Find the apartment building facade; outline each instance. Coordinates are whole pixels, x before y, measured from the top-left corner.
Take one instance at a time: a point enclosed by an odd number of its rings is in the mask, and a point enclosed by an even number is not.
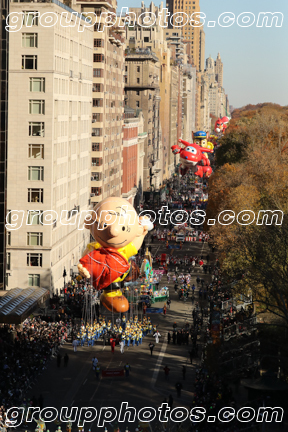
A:
[[[117,0],[73,0],[76,10],[88,16],[91,12],[96,14],[94,29],[93,54],[93,80],[92,95],[92,116],[91,133],[92,137],[91,150],[91,187],[90,191],[91,201],[93,205],[110,196],[121,196],[122,185],[123,147],[122,143],[123,135],[124,89],[123,75],[124,66],[125,29],[116,26],[110,27],[104,27],[105,13],[116,13]]]
[[[161,148],[160,143],[162,142],[160,122],[160,93],[159,78],[160,66],[158,57],[149,49],[137,48],[128,48],[125,55],[125,105],[133,109],[141,108],[144,119],[144,131],[148,133],[144,143],[144,150],[145,154],[143,168],[143,190],[146,191],[153,185],[156,189],[160,186],[161,180],[160,176],[161,168]]]
[[[203,53],[203,36],[200,40],[200,32],[203,26],[199,25],[199,20],[196,16],[200,13],[200,9],[199,0],[166,0],[166,6],[169,11],[171,17],[173,14],[173,19],[169,21],[169,28],[177,30],[177,23],[176,19],[183,16],[184,13],[190,19],[185,19],[185,24],[181,28],[184,42],[187,42],[189,46],[189,54],[191,61],[196,67],[198,72],[201,68],[201,64],[202,58],[201,49]],[[191,26],[191,17],[193,13],[194,20]]]
[[[9,37],[9,32],[5,31],[5,27],[6,23],[4,18],[9,14],[9,0],[3,0],[0,4],[0,11],[1,15],[0,26],[1,48],[0,65],[0,81],[1,91],[0,96],[1,100],[0,109],[0,290],[5,290],[6,288],[7,280],[6,269],[9,270],[10,263],[5,260],[10,257],[6,255],[6,244],[8,239],[5,226],[7,195],[7,146],[8,124],[8,59]]]
[[[78,31],[78,26],[64,27],[60,25],[60,18],[54,27],[43,27],[34,13],[53,13],[59,17],[63,11],[74,12],[57,1],[52,0],[48,3],[10,3],[10,12],[24,13],[24,24],[20,31],[10,33],[9,84],[7,209],[11,211],[10,216],[9,242],[7,246],[10,262],[8,288],[38,286],[49,289],[51,293],[63,287],[63,274],[69,275],[71,269],[82,255],[89,238],[89,232],[83,228],[83,219],[89,208],[90,182],[91,132],[92,54],[93,30]],[[15,209],[20,216],[15,228],[13,220]],[[72,20],[77,19],[82,27],[83,18],[74,14]]]
[[[143,159],[145,154],[144,149],[144,142],[147,137],[147,132],[144,132],[144,117],[142,111],[139,109],[135,110],[125,106],[124,111],[123,140],[123,158],[122,197],[128,200],[133,205],[137,207],[142,200],[143,169]]]

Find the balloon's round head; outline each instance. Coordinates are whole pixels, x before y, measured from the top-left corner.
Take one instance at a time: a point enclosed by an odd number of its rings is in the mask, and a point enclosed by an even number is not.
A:
[[[104,247],[113,247],[117,249],[124,247],[133,241],[137,237],[141,236],[148,229],[141,225],[139,218],[133,206],[125,199],[117,197],[109,197],[97,204],[90,215],[85,220],[85,227],[89,229],[94,239]]]

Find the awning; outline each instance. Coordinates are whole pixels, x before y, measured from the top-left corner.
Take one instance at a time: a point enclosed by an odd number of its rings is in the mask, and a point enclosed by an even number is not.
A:
[[[50,291],[43,288],[34,288],[32,287],[27,289],[15,288],[6,292],[0,299],[0,323],[15,324],[19,324],[23,322],[34,310],[44,304],[46,300],[50,298]]]

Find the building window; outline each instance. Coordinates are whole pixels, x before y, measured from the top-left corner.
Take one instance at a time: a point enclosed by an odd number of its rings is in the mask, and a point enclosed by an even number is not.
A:
[[[28,277],[28,285],[31,287],[40,287],[40,275],[38,274],[29,274]]]
[[[45,135],[44,126],[44,122],[29,122],[29,136],[35,136],[44,137]]]
[[[97,172],[92,172],[91,175],[91,180],[94,181],[100,181],[101,179],[101,173]]]
[[[103,84],[97,83],[93,83],[93,86],[92,91],[95,92],[99,92],[103,91]]]
[[[38,34],[36,33],[23,33],[22,36],[22,47],[38,47]]]
[[[136,95],[139,96],[140,95],[140,91],[136,91]]]
[[[136,101],[136,107],[140,107],[140,102],[138,101]]]
[[[101,144],[99,143],[92,143],[92,151],[101,151]]]
[[[40,252],[39,254],[35,253],[27,253],[27,266],[31,266],[42,267],[42,255]]]
[[[92,106],[95,107],[103,107],[103,99],[94,99],[93,97],[92,102]]]
[[[22,69],[37,70],[37,55],[22,55]]]
[[[103,77],[103,69],[98,69],[94,68],[93,71],[93,77]]]
[[[45,78],[31,77],[30,80],[30,92],[45,92]]]
[[[27,224],[30,225],[40,225],[41,223],[41,216],[43,212],[31,210],[29,210],[28,213]]]
[[[128,70],[128,66],[125,66],[125,72],[129,71]]]
[[[94,47],[104,47],[104,40],[102,39],[94,39]]]
[[[100,128],[92,128],[92,136],[102,136],[102,129]]]
[[[28,180],[37,181],[43,181],[44,179],[44,167],[36,166],[29,166],[28,169]]]
[[[9,251],[6,256],[7,257],[6,262],[6,268],[7,270],[11,270],[11,255]]]
[[[27,245],[30,246],[43,246],[43,233],[37,232],[28,232],[27,235]]]
[[[35,203],[43,203],[43,189],[29,188],[28,191],[28,202]]]
[[[97,195],[95,196],[101,195],[101,187],[92,187],[91,189],[91,193]]]
[[[102,121],[102,114],[100,113],[92,113],[92,122],[98,122]]]
[[[144,42],[149,42],[149,37],[144,37]]]
[[[96,62],[104,62],[104,54],[94,54],[93,57],[93,61]]]
[[[40,13],[36,11],[23,11],[24,17],[23,22],[24,26],[29,26],[27,27],[34,26],[38,26],[38,16],[36,16]]]
[[[28,158],[34,159],[44,159],[44,145],[42,144],[29,144]]]
[[[140,66],[137,66],[137,72],[140,73]],[[144,39],[145,39],[145,38],[144,37]]]
[[[45,101],[43,100],[29,100],[29,114],[45,114]]]
[[[140,82],[140,78],[137,78],[137,84],[141,83]]]
[[[7,245],[10,246],[11,244],[11,231],[6,231],[6,237]]]
[[[92,166],[101,166],[102,164],[102,158],[92,158]]]

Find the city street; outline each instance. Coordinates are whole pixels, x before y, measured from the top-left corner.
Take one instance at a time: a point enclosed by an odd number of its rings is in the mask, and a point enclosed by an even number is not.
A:
[[[122,402],[126,402],[138,410],[146,406],[157,407],[171,394],[175,401],[174,406],[191,406],[193,394],[192,384],[201,352],[191,365],[189,353],[191,346],[191,339],[188,346],[184,345],[173,345],[172,338],[170,344],[167,343],[167,333],[172,330],[173,323],[177,322],[177,328],[182,328],[188,322],[191,326],[192,316],[192,308],[191,297],[186,302],[178,300],[178,296],[174,291],[172,281],[167,285],[167,277],[163,276],[160,285],[170,286],[171,308],[167,310],[166,316],[158,314],[150,314],[152,324],[156,324],[161,336],[159,345],[154,342],[153,333],[144,338],[142,345],[126,348],[122,355],[118,345],[113,354],[109,345],[104,347],[101,340],[92,347],[78,347],[75,354],[71,345],[68,341],[60,352],[62,356],[67,352],[69,356],[69,362],[67,368],[62,365],[58,368],[56,359],[52,360],[31,391],[31,396],[35,395],[37,398],[41,392],[44,399],[44,406],[63,407],[94,407],[98,410],[102,407],[114,407],[118,410]],[[128,362],[132,368],[129,377],[124,376],[112,378],[100,377],[98,381],[93,370],[91,360],[96,355],[101,369],[122,368]],[[207,243],[193,242],[184,244],[182,250],[173,250],[179,256],[184,256],[188,253],[194,256],[207,255],[209,249]],[[196,283],[197,275],[208,282],[211,275],[205,275],[203,271],[199,270],[194,272],[191,284]],[[158,251],[165,251],[165,242],[155,242],[152,246],[152,256]],[[181,398],[177,398],[175,385],[179,380],[183,387]],[[170,369],[169,380],[165,379],[163,368],[167,365]],[[187,371],[185,380],[182,379],[182,368],[185,364]],[[148,345],[152,341],[155,345],[152,357]],[[196,289],[195,303],[198,299],[197,288]],[[157,303],[157,307],[163,307],[163,303]]]

